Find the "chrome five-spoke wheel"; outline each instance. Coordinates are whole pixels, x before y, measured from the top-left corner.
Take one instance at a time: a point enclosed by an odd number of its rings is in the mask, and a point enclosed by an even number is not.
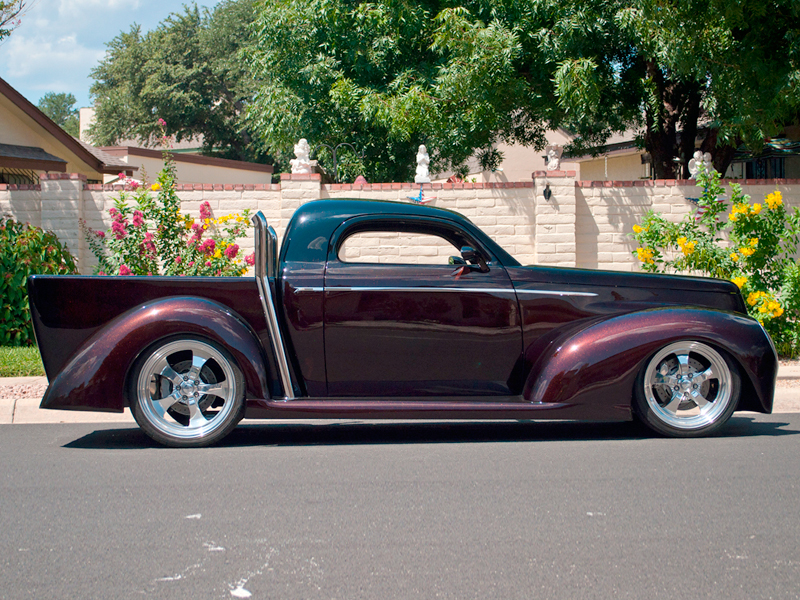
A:
[[[143,353],[133,371],[132,387],[134,394],[130,402],[133,415],[143,431],[158,442],[172,446],[199,446],[211,444],[229,433],[242,417],[244,405],[244,385],[241,373],[229,353],[208,341],[186,336],[160,342]]]
[[[740,391],[740,379],[735,363],[710,346],[697,341],[682,341],[668,345],[656,353],[648,362],[640,375],[636,391],[636,411],[647,425],[663,434],[684,437],[708,434],[722,426],[732,414],[737,405]]]

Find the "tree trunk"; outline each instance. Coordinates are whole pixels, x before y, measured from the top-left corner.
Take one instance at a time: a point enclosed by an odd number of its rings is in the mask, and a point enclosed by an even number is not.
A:
[[[724,177],[725,173],[730,165],[735,154],[737,148],[741,141],[737,138],[736,146],[726,143],[718,145],[718,128],[711,128],[701,146],[701,151],[711,153],[714,168]]]
[[[680,170],[677,174],[681,179],[689,179],[688,161],[692,158],[695,151],[695,144],[697,136],[698,122],[700,115],[700,107],[701,95],[699,86],[692,84],[687,84],[688,92],[686,96],[686,104],[682,113],[681,121],[682,125],[680,150],[681,164]]]
[[[659,102],[658,108],[654,111],[650,106],[646,111],[646,121],[645,146],[651,157],[653,170],[656,179],[675,179],[675,165],[672,159],[675,151],[677,138],[676,131],[676,125],[678,118],[678,112],[675,106],[671,104],[669,89],[670,85],[665,79],[663,73],[656,63],[649,60],[646,64],[646,70],[651,81],[655,87]]]

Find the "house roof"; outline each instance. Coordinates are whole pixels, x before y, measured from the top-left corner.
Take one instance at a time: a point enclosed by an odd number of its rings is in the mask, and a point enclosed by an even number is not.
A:
[[[123,161],[116,159],[112,162],[107,162],[102,154],[98,155],[86,145],[70,135],[0,77],[0,94],[4,96],[29,118],[43,129],[47,134],[73,154],[91,169],[100,173],[115,174],[120,171],[120,165]],[[126,170],[130,171],[136,168],[126,164]],[[44,167],[27,166],[23,168],[39,169]],[[39,148],[42,153],[48,154]]]
[[[0,167],[19,169],[26,169],[65,172],[66,170],[67,161],[48,153],[41,148],[35,147],[5,144],[0,143]]]

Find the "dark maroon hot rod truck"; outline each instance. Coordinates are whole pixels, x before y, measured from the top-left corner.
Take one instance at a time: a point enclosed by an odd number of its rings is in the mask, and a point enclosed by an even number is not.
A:
[[[352,200],[320,200],[303,205],[291,219],[279,253],[275,234],[260,212],[256,216],[256,278],[210,278],[33,276],[28,283],[35,331],[50,384],[41,403],[42,408],[121,412],[128,405],[141,428],[156,441],[173,446],[202,446],[220,440],[243,418],[489,419],[625,421],[636,417],[661,434],[683,437],[703,435],[718,430],[737,409],[771,413],[778,360],[769,337],[757,321],[747,316],[740,292],[731,282],[710,279],[521,265],[466,218],[452,211],[405,203]],[[416,246],[408,246],[390,262],[370,262],[344,252],[346,242],[364,235],[375,243],[384,235],[423,236],[447,247],[437,264],[402,264]]]

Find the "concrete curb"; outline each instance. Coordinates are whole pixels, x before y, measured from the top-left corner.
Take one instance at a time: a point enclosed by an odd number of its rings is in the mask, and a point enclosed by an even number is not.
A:
[[[136,424],[128,408],[123,413],[111,413],[59,410],[44,410],[39,408],[41,398],[0,398],[0,424],[90,423],[123,423],[134,425]],[[781,386],[781,383],[788,384],[800,379],[800,366],[780,366],[778,377],[780,385],[776,390],[773,413],[791,413],[800,412],[800,386]],[[0,378],[0,386],[29,385],[47,385],[47,377],[18,377],[16,378]]]

